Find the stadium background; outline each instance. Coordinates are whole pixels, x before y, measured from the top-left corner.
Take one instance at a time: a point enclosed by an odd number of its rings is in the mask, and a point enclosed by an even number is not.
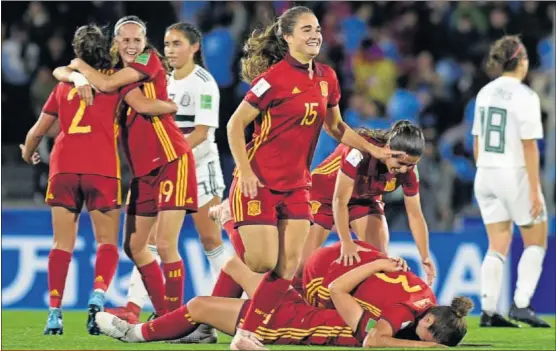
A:
[[[420,163],[422,204],[431,234],[431,249],[438,268],[438,278],[434,288],[441,303],[448,303],[452,296],[464,293],[479,302],[480,265],[487,246],[485,231],[472,196],[473,165],[470,133],[474,96],[490,78],[482,67],[489,44],[504,34],[521,33],[530,58],[530,73],[527,83],[540,95],[546,139],[541,144],[543,185],[551,216],[550,239],[542,277],[533,304],[540,313],[556,313],[556,247],[554,219],[555,130],[554,35],[556,8],[553,3],[529,1],[495,2],[381,2],[295,2],[313,8],[321,22],[324,44],[318,59],[334,67],[340,79],[342,90],[341,106],[345,120],[352,126],[387,128],[393,121],[404,118],[420,124],[425,130],[427,149]],[[249,87],[238,78],[242,42],[254,28],[266,24],[293,4],[289,1],[255,2],[4,2],[2,9],[2,308],[46,308],[46,277],[47,257],[51,242],[50,213],[43,203],[48,171],[48,156],[53,140],[45,140],[39,149],[45,163],[33,168],[22,163],[18,146],[38,116],[42,106],[55,83],[51,73],[55,67],[69,63],[72,57],[70,41],[77,26],[90,21],[109,26],[108,33],[120,16],[136,14],[147,22],[149,40],[161,50],[165,27],[180,20],[197,23],[205,34],[203,45],[206,62],[221,90],[220,122],[223,127]],[[65,308],[84,308],[92,282],[92,266],[95,248],[87,214],[81,218],[79,237],[66,288]],[[210,292],[212,286],[207,261],[189,218],[183,228],[181,251],[188,268],[186,298]],[[387,215],[391,234],[390,254],[399,254],[409,259],[414,270],[419,271],[418,254],[408,231],[401,192],[395,192],[387,200]],[[507,265],[501,305],[507,311],[515,282],[515,271],[522,248],[520,237],[516,235]],[[131,265],[122,250],[120,267],[108,295],[109,304],[124,303]],[[227,144],[225,128],[220,128],[217,135],[223,169],[228,186],[233,165]],[[319,163],[336,145],[324,132],[319,142],[313,165]],[[126,180],[130,176],[124,163],[123,169]]]

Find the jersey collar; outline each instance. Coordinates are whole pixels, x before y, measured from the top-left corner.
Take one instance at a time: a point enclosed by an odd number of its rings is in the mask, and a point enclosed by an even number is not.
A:
[[[293,58],[288,52],[283,59],[287,62],[293,67],[300,70],[304,71],[308,71],[309,67],[309,64],[304,64]],[[322,77],[323,75],[322,67],[313,60],[312,63],[313,65],[313,69],[316,75],[317,76]]]

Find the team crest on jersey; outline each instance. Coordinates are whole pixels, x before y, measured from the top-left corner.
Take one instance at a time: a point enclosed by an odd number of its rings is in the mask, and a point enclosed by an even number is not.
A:
[[[323,97],[328,97],[328,82],[326,81],[321,81],[320,83],[321,93]]]
[[[321,207],[321,203],[317,201],[310,201],[311,206],[311,210],[313,215],[318,213],[319,208]]]
[[[261,214],[261,202],[258,200],[252,200],[247,203],[248,207],[248,215],[251,216],[257,216]]]
[[[389,180],[385,185],[384,191],[388,192],[393,191],[396,187],[396,178],[392,178],[394,179]]]

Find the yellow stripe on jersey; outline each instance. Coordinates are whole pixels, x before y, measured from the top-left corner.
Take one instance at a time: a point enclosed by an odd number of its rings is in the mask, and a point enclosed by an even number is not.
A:
[[[320,277],[322,278],[316,278],[311,281],[306,287],[306,298],[310,305],[316,305],[315,302],[315,294],[319,289],[321,285],[324,278]]]
[[[332,160],[328,163],[322,166],[317,168],[311,173],[313,175],[318,174],[327,175],[325,174],[330,174],[338,170],[341,166],[341,156],[338,156]]]
[[[271,329],[259,326],[255,332],[266,340],[275,340],[281,338],[297,339],[298,340],[311,336],[312,337],[323,337],[328,338],[341,336],[344,337],[353,337],[353,333],[352,329],[346,326],[318,326],[307,329],[294,328],[288,327],[275,329]]]
[[[188,181],[188,155],[184,154],[183,156],[178,159],[178,173],[176,187],[176,206],[180,207],[185,206],[186,200]]]
[[[176,152],[163,125],[162,124],[159,117],[155,116],[152,119],[152,123],[155,131],[160,141],[166,155],[168,162],[175,160],[177,156]]]

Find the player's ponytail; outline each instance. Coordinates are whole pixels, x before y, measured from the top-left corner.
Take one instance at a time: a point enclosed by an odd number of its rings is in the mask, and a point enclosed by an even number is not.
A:
[[[75,33],[73,38],[72,45],[75,55],[91,66],[97,69],[106,69],[111,67],[110,56],[108,49],[107,39],[101,28],[93,24],[89,24],[78,28]]]
[[[527,58],[527,54],[526,50],[518,36],[506,35],[493,43],[490,49],[486,66],[488,70],[503,72],[514,72],[518,67],[520,62],[523,58]]]
[[[474,306],[472,300],[466,297],[454,297],[450,306],[436,306],[431,308],[428,312],[434,316],[434,322],[429,328],[429,330],[435,339],[441,344],[449,346],[456,346],[463,338],[466,334],[467,330],[467,323],[465,318]]]
[[[283,35],[292,35],[299,15],[306,13],[313,13],[312,10],[304,6],[295,6],[286,11],[272,24],[266,27],[263,31],[255,30],[247,41],[243,48],[244,54],[241,60],[241,73],[243,80],[250,83],[258,76],[265,71],[271,66],[283,59],[288,51],[288,46]]]
[[[173,24],[166,29],[167,32],[171,30],[176,30],[182,33],[187,40],[188,40],[190,45],[199,44],[199,50],[194,54],[193,59],[196,64],[206,69],[206,66],[204,61],[202,45],[202,34],[200,30],[192,24],[184,22],[180,22]]]

